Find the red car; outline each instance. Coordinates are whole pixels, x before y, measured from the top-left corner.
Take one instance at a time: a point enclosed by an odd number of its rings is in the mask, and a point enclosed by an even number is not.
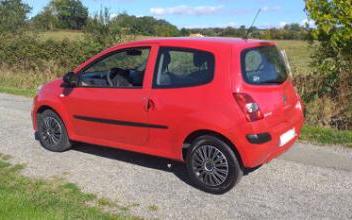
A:
[[[185,162],[191,179],[202,190],[213,193],[223,193],[231,189],[240,179],[244,171],[260,166],[289,149],[299,136],[304,120],[301,101],[294,87],[284,58],[273,42],[265,41],[228,38],[157,38],[118,45],[103,51],[64,76],[41,87],[34,101],[32,116],[36,137],[44,148],[58,153],[69,149],[73,141],[83,142],[139,152]]]

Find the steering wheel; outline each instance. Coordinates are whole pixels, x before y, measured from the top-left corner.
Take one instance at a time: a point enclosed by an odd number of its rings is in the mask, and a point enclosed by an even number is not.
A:
[[[116,73],[118,73],[122,71],[124,71],[124,69],[120,68],[113,68],[107,73],[106,78],[108,83],[110,87],[114,87],[115,85],[115,83],[113,81],[113,77],[117,76],[116,75]],[[114,72],[114,76],[113,74]]]

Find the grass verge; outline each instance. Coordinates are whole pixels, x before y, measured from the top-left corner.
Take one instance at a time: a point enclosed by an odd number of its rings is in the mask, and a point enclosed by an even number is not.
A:
[[[98,201],[94,195],[84,193],[75,185],[71,183],[65,183],[62,181],[51,181],[37,180],[22,176],[19,172],[24,167],[20,165],[12,165],[5,161],[6,157],[0,153],[0,219],[87,219],[137,219],[128,215],[115,215],[102,211],[101,204],[96,205]],[[89,204],[96,204],[94,205],[87,205]]]
[[[4,87],[0,86],[0,93],[6,93],[11,94],[24,96],[28,97],[32,97],[35,96],[36,90],[34,89],[23,89],[11,87]]]
[[[352,148],[352,131],[342,131],[334,129],[328,128],[315,127],[307,125],[305,125],[302,130],[301,140],[307,141],[319,144],[328,144],[341,145],[346,146]]]

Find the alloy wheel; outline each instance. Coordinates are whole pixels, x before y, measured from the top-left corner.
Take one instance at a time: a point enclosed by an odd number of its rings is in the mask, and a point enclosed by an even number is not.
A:
[[[223,153],[218,149],[214,146],[210,145],[202,145],[197,148],[194,152],[192,158],[192,167],[196,177],[199,180],[204,184],[214,187],[214,186],[218,186],[225,182],[229,174],[229,165],[227,159]]]

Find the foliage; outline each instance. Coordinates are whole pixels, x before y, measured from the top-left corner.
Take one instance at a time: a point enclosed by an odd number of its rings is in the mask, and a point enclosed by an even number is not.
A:
[[[88,17],[88,9],[84,6],[80,0],[52,0],[44,9],[41,13],[35,16],[32,21],[37,28],[47,30],[52,30],[57,28],[78,30],[83,28],[87,21]]]
[[[25,25],[26,20],[27,16],[31,9],[28,5],[24,3],[23,4],[21,0],[0,0],[0,33],[9,32],[17,32],[22,29]]]
[[[316,27],[312,32],[312,39],[320,42],[315,48],[312,65],[314,68],[314,74],[319,76],[325,79],[319,90],[309,93],[310,101],[317,103],[319,99],[327,99],[335,105],[334,113],[331,117],[329,123],[338,128],[352,128],[352,52],[352,4],[351,0],[306,0],[306,10],[309,17],[315,21]]]
[[[54,15],[50,8],[48,6],[44,8],[43,11],[32,18],[32,24],[34,25],[35,29],[42,31],[44,30],[48,30],[52,31],[58,28],[59,26],[59,22],[60,22],[58,17]]]
[[[249,38],[269,39],[273,39],[284,40],[282,39],[291,40],[302,40],[308,38],[310,30],[310,28],[301,26],[298,24],[294,23],[292,24],[288,24],[283,27],[277,28],[259,29],[255,27],[251,27],[250,32]],[[186,29],[188,32],[193,34],[198,33],[202,34],[206,36],[210,36],[233,37],[245,37],[249,29],[243,25],[238,28],[233,27],[219,28],[196,28]]]
[[[96,15],[92,18],[88,19],[88,22],[84,29],[85,37],[86,40],[91,44],[97,43],[103,46],[104,47],[120,42],[120,41],[122,37],[122,31],[121,27],[112,24],[111,20],[111,16],[107,8],[98,12],[100,13]]]
[[[72,42],[67,40],[63,41],[55,41],[51,40],[43,41],[38,40],[37,35],[32,33],[20,33],[16,35],[4,35],[0,36],[0,59],[2,64],[13,66],[19,66],[26,69],[42,69],[48,62],[53,61],[59,66],[66,68],[72,68],[76,64],[83,61],[86,57],[85,51],[80,51],[82,42]]]
[[[334,52],[338,53],[342,53],[345,55],[351,55],[352,47],[352,0],[306,0],[306,10],[310,18],[314,20],[317,27],[313,32],[314,38],[324,43],[323,47],[329,45]]]
[[[126,13],[122,13],[114,17],[111,21],[111,27],[119,27],[126,31],[126,34],[138,35],[153,36],[163,36],[168,37],[173,36],[177,36],[180,34],[177,27],[164,20],[160,19],[156,19],[152,17],[148,16],[138,17],[130,15]]]

